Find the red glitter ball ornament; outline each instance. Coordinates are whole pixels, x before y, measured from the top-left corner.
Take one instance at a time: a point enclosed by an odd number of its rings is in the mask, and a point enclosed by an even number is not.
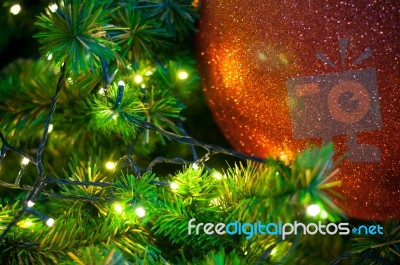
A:
[[[400,14],[400,1],[376,1],[369,3],[358,1],[303,1],[221,0],[216,1],[204,1],[202,19],[199,26],[198,42],[205,95],[215,118],[225,136],[236,149],[259,157],[274,156],[289,160],[298,151],[304,149],[307,144],[333,140],[338,154],[346,154],[346,158],[339,166],[339,178],[343,181],[340,191],[345,195],[344,210],[352,218],[383,220],[390,216],[400,218]]]

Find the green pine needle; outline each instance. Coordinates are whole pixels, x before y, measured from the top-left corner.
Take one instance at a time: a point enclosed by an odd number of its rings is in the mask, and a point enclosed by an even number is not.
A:
[[[107,95],[112,99],[112,103],[108,101],[104,96],[96,95],[91,98],[93,99],[87,102],[93,116],[91,123],[94,127],[108,133],[116,133],[127,136],[135,135],[138,128],[135,127],[121,115],[118,113],[122,112],[139,119],[144,119],[145,106],[140,99],[141,93],[139,89],[132,87],[128,84],[125,85],[123,96],[119,106],[111,105],[116,104],[118,96],[118,85],[114,83],[109,87]]]
[[[150,0],[148,5],[149,5],[148,9],[150,10],[145,13],[150,17],[154,17],[159,19],[163,27],[165,27],[168,33],[181,39],[188,36],[191,33],[195,31],[195,22],[199,16],[195,6],[193,5],[192,0]]]
[[[128,59],[131,63],[136,63],[148,59],[153,60],[155,59],[156,49],[162,47],[166,47],[168,44],[166,40],[168,36],[167,32],[163,29],[155,19],[143,17],[141,12],[136,7],[135,1],[133,1],[128,3],[128,5],[116,11],[112,16],[113,22],[116,27],[113,31],[110,32],[113,41],[122,47],[122,56]]]
[[[100,1],[90,0],[86,1],[76,0],[60,0],[58,4],[58,8],[56,12],[52,12],[48,9],[46,13],[39,16],[36,24],[40,29],[39,33],[34,36],[38,39],[41,45],[40,49],[43,55],[47,57],[51,53],[54,61],[59,64],[67,63],[68,69],[74,74],[92,71],[99,66],[101,61],[111,61],[115,56],[117,47],[113,42],[108,39],[106,32],[112,28],[108,23],[109,21],[108,15],[114,10],[108,9],[108,1]]]

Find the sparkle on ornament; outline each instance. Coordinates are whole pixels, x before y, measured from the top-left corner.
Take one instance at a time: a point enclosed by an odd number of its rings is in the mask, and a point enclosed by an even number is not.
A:
[[[179,71],[178,74],[178,78],[182,80],[189,78],[188,77],[188,73],[185,71]]]
[[[285,162],[286,163],[287,163],[289,159],[288,155],[284,152],[283,151],[280,153],[280,157],[279,157],[281,161]]]
[[[203,23],[199,24],[198,40],[199,62],[203,69],[203,77],[208,79],[204,89],[205,95],[217,122],[234,148],[240,151],[260,157],[272,156],[279,157],[282,150],[286,152],[290,160],[294,158],[296,152],[304,149],[305,140],[294,140],[288,106],[289,101],[285,84],[287,77],[302,76],[309,74],[339,72],[344,69],[360,71],[367,68],[377,68],[380,75],[379,95],[371,95],[371,100],[381,100],[381,117],[399,117],[398,102],[398,71],[393,68],[400,69],[400,24],[392,17],[398,17],[399,6],[396,1],[382,1],[382,5],[367,5],[371,12],[365,12],[363,1],[353,1],[351,5],[352,12],[348,12],[349,6],[321,0],[317,1],[320,5],[311,6],[305,3],[299,8],[297,1],[275,1],[255,0],[253,1],[204,1],[202,17]],[[359,219],[375,219],[384,220],[388,213],[400,219],[400,200],[394,201],[390,198],[400,198],[400,165],[399,160],[393,159],[398,152],[400,143],[394,142],[398,135],[397,119],[383,119],[385,130],[362,134],[362,142],[380,146],[384,155],[379,165],[374,163],[342,163],[336,179],[344,181],[339,190],[347,199],[343,203],[347,216]],[[337,49],[337,37],[348,36],[352,39],[348,47],[353,59],[369,46],[375,56],[353,67],[354,60],[345,60],[342,68],[341,52]],[[335,63],[336,71],[315,59],[317,50],[322,50]],[[316,24],[329,30],[313,30]],[[344,139],[335,139],[334,142],[342,146]],[[365,28],[365,20],[373,21]]]
[[[10,9],[10,12],[14,15],[15,15],[19,14],[21,10],[21,6],[18,4],[13,5]]]
[[[114,162],[110,161],[109,160],[106,164],[106,168],[109,170],[114,170],[116,165],[115,164]]]
[[[52,227],[54,225],[55,221],[53,218],[49,218],[48,220],[47,218],[46,224],[47,226]]]
[[[134,77],[134,81],[139,84],[142,83],[143,79],[141,75],[137,75]]]
[[[144,209],[145,208],[139,207],[138,206],[135,210],[135,213],[140,217],[144,217],[146,213]]]
[[[312,204],[307,207],[307,214],[312,217],[317,216],[321,211],[321,210],[320,206],[316,204]]]

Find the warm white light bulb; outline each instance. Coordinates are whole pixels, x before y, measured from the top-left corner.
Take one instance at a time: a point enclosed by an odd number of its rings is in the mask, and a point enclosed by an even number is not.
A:
[[[48,129],[48,133],[51,133],[53,130],[54,126],[51,124],[50,124]]]
[[[276,247],[272,249],[270,253],[270,256],[272,256],[276,254],[277,252],[277,248]]]
[[[54,13],[55,12],[56,12],[58,8],[57,4],[53,4],[49,6],[50,11]]]
[[[142,83],[143,79],[141,75],[137,75],[134,77],[134,81],[139,84]]]
[[[121,205],[117,203],[115,203],[114,206],[115,211],[118,213],[122,213],[123,209]]]
[[[189,78],[188,77],[188,73],[185,71],[182,71],[178,72],[178,78],[182,80]]]
[[[146,86],[145,84],[142,84],[141,87],[142,88],[144,89]]]
[[[327,219],[328,217],[328,213],[324,210],[322,210],[320,214],[320,217],[323,219]]]
[[[104,95],[105,93],[105,92],[104,88],[102,88],[97,92],[101,95]]]
[[[218,198],[214,198],[210,200],[210,206],[216,206],[220,204],[219,199]]]
[[[138,206],[135,210],[135,213],[140,217],[144,217],[146,213],[144,209],[145,208],[139,207]]]
[[[50,227],[54,225],[55,221],[53,218],[50,218],[46,221],[46,225]]]
[[[52,52],[51,54],[50,52],[47,57],[47,60],[51,60],[53,56]]]
[[[173,190],[177,190],[179,187],[180,186],[176,183],[172,182],[171,184],[170,182],[170,188]]]
[[[118,80],[118,86],[125,86],[125,85],[124,81],[120,80],[119,82]]]
[[[106,163],[106,168],[109,170],[113,170],[115,167],[115,163],[111,161],[110,161]]]
[[[27,158],[25,156],[21,162],[22,163],[20,164],[25,166],[29,164],[30,160]]]
[[[318,215],[321,211],[321,210],[320,206],[316,204],[312,204],[307,207],[307,213],[308,215],[313,217]]]
[[[147,71],[146,71],[144,75],[146,76],[150,76],[154,73],[150,70],[149,70]]]
[[[117,114],[114,114],[112,117],[112,119],[116,120],[117,118]]]
[[[73,79],[70,77],[67,78],[67,79],[70,84],[73,84]]]
[[[217,180],[221,180],[223,178],[222,174],[216,171],[212,173],[212,176]]]
[[[199,166],[197,163],[193,163],[192,166],[193,169],[196,170],[200,167]]]
[[[10,12],[14,15],[15,15],[19,14],[21,10],[21,6],[18,4],[13,5],[10,9]]]
[[[27,205],[30,209],[32,207],[36,204],[30,200],[28,200]]]
[[[25,220],[20,221],[17,223],[17,227],[18,226],[21,228],[28,228],[33,225],[33,222],[31,220],[27,219]]]

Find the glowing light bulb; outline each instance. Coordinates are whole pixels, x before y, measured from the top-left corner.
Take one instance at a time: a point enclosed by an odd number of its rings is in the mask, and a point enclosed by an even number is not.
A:
[[[118,83],[118,86],[125,86],[125,85],[124,81],[120,80]]]
[[[27,219],[25,220],[20,221],[17,223],[17,227],[18,226],[21,228],[28,228],[33,225],[33,222],[31,220]]]
[[[321,210],[320,206],[316,204],[312,204],[307,207],[307,213],[308,215],[313,217],[318,215],[321,211]]]
[[[116,120],[117,118],[117,114],[114,114],[112,117],[112,119]]]
[[[111,161],[110,161],[105,164],[107,165],[105,165],[108,170],[112,170],[115,169],[115,163]]]
[[[67,78],[67,79],[70,84],[73,84],[73,79],[70,77]]]
[[[123,209],[121,205],[117,203],[115,203],[114,206],[114,210],[118,213],[122,213]]]
[[[13,5],[10,9],[10,12],[14,15],[15,15],[19,14],[21,10],[21,6],[18,4]]]
[[[54,225],[55,221],[53,218],[49,218],[48,220],[47,218],[46,224],[47,226],[52,227]]]
[[[150,76],[154,73],[150,70],[149,70],[147,71],[146,71],[144,75],[146,76]]]
[[[171,184],[170,182],[170,187],[172,190],[176,190],[179,189],[179,185],[176,183],[172,182]]]
[[[210,200],[210,206],[214,206],[212,205],[216,206],[220,204],[219,199],[218,198],[214,198]]]
[[[270,253],[270,256],[272,256],[276,254],[277,252],[277,248],[276,247],[272,249]]]
[[[49,53],[47,57],[47,60],[51,60],[53,58],[53,54],[51,53]]]
[[[143,79],[141,75],[137,75],[134,77],[134,81],[139,84],[142,83]]]
[[[54,126],[51,124],[50,124],[48,129],[48,133],[51,133],[53,130]]]
[[[57,4],[53,4],[49,6],[50,11],[54,13],[55,12],[56,12],[58,8]]]
[[[193,163],[192,166],[193,169],[196,170],[200,167],[199,166],[197,163]]]
[[[323,219],[327,219],[328,217],[328,213],[324,210],[322,210],[320,214],[320,217]]]
[[[135,213],[140,217],[144,217],[146,213],[144,209],[145,208],[139,207],[138,206],[135,210]]]
[[[212,176],[217,180],[221,180],[223,178],[222,174],[216,171],[212,173]]]
[[[145,84],[142,84],[141,87],[142,88],[144,89],[146,87]]]
[[[25,156],[21,162],[21,165],[25,166],[29,164],[30,160],[27,158]]]
[[[26,204],[29,208],[34,206],[36,204],[30,200],[28,200],[27,204]]]
[[[178,78],[182,80],[189,78],[188,77],[188,73],[185,71],[179,71],[178,74]]]
[[[105,93],[105,92],[104,88],[101,88],[98,93],[101,95],[104,95]]]

